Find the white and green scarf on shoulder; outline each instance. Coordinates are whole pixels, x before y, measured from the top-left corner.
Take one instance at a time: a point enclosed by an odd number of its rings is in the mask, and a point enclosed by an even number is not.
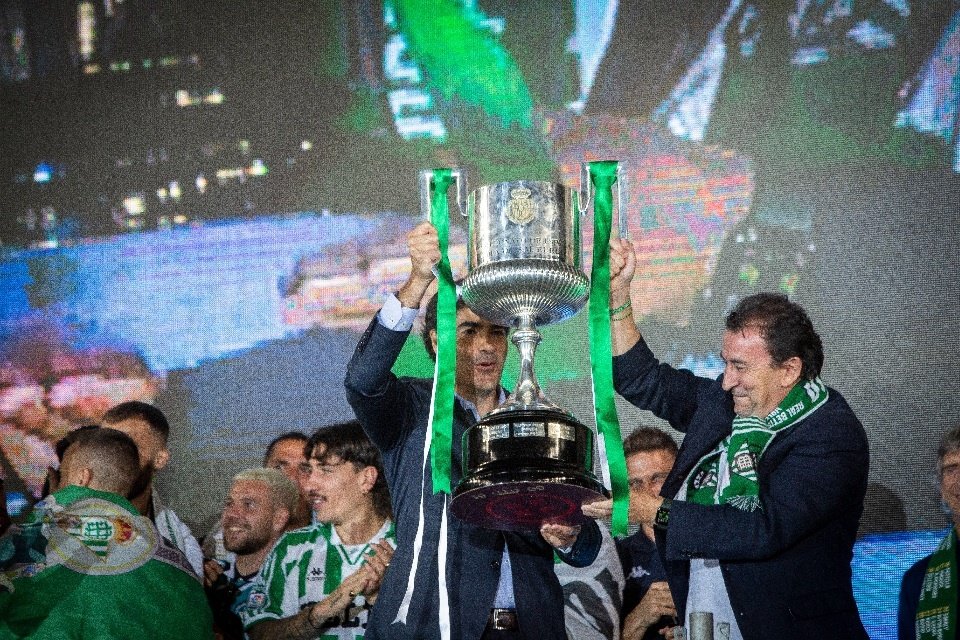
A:
[[[757,469],[761,456],[778,433],[808,417],[828,400],[829,392],[819,377],[813,380],[799,381],[788,393],[780,405],[764,418],[752,417],[735,417],[732,424],[732,433],[723,440],[695,466],[686,481],[688,502],[707,505],[729,504],[746,511],[753,511],[760,507],[759,488]]]

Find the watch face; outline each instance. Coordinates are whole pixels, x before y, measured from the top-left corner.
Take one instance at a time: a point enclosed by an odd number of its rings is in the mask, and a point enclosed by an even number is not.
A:
[[[666,527],[669,521],[670,503],[665,500],[656,511],[654,525],[660,527]]]

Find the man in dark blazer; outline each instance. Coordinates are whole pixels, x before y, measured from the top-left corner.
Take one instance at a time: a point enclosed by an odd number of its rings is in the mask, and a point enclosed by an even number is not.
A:
[[[920,638],[942,637],[951,638],[956,636],[948,633],[949,621],[955,614],[959,604],[957,594],[957,535],[960,530],[960,425],[949,430],[941,439],[937,454],[937,471],[941,498],[952,521],[952,526],[944,538],[932,553],[921,558],[906,571],[901,581],[898,603],[898,640],[916,640]]]
[[[823,360],[822,344],[804,310],[780,294],[759,294],[743,299],[727,317],[721,354],[725,362],[724,375],[713,381],[657,362],[629,314],[630,284],[635,268],[633,246],[626,240],[614,240],[611,254],[611,305],[619,312],[612,318],[615,388],[630,402],[668,421],[672,427],[686,434],[674,466],[658,496],[631,495],[630,516],[636,523],[652,525],[678,611],[685,621],[691,611],[712,611],[715,622],[729,624],[731,640],[867,639],[853,596],[850,562],[867,484],[869,452],[864,429],[842,396],[818,379]],[[585,509],[585,513],[598,514],[606,505]]]
[[[390,372],[405,342],[433,276],[432,267],[440,258],[437,231],[425,222],[408,234],[412,274],[394,297],[390,298],[368,328],[349,363],[345,383],[349,402],[371,440],[380,448],[395,515],[397,548],[383,581],[366,630],[366,638],[395,640],[447,638],[469,640],[522,639],[565,640],[563,593],[554,571],[554,549],[562,560],[577,567],[591,565],[599,550],[602,537],[593,519],[582,526],[543,525],[539,532],[504,532],[481,528],[449,515],[449,496],[432,492],[432,476],[425,445],[432,386],[431,379],[398,378]],[[504,395],[500,380],[507,350],[507,329],[487,322],[459,302],[456,328],[457,360],[450,483],[455,486],[461,477],[462,453],[459,444],[465,431],[501,402]],[[424,340],[431,355],[436,353],[436,299],[428,310]],[[446,570],[441,574],[438,566],[445,554]]]

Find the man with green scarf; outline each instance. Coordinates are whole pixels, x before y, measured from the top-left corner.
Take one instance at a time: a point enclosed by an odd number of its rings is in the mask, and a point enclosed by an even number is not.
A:
[[[937,462],[941,496],[953,519],[953,525],[936,550],[913,565],[905,574],[902,580],[899,598],[898,617],[898,640],[954,640],[957,636],[958,588],[957,532],[960,528],[960,425],[943,435],[938,451]]]
[[[863,427],[839,392],[824,385],[819,376],[823,361],[822,343],[803,308],[781,295],[763,293],[744,298],[727,317],[721,352],[725,365],[723,376],[714,381],[658,362],[642,338],[630,311],[630,286],[637,262],[631,242],[620,239],[611,242],[611,304],[615,387],[620,394],[639,408],[651,411],[685,434],[676,462],[657,497],[634,492],[630,506],[631,521],[653,527],[678,612],[686,622],[691,611],[711,611],[714,621],[729,626],[731,640],[807,640],[811,639],[867,640],[853,597],[850,562],[868,479],[869,448]],[[601,514],[606,504],[583,507],[589,515]]]
[[[200,581],[193,573],[182,552],[164,539],[150,520],[140,515],[125,497],[140,474],[139,453],[131,437],[107,427],[73,431],[60,466],[60,488],[36,506],[29,522],[0,541],[0,640],[73,638],[96,639],[133,638],[200,640],[212,639],[212,620]]]

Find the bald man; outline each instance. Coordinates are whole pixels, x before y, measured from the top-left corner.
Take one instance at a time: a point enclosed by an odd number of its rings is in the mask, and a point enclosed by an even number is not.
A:
[[[28,523],[0,542],[0,637],[80,637],[90,628],[103,637],[178,638],[212,639],[212,622],[202,587],[181,552],[162,537],[150,520],[140,515],[127,498],[140,474],[139,452],[131,438],[116,430],[104,428],[77,431],[64,452],[57,491],[38,503]]]

